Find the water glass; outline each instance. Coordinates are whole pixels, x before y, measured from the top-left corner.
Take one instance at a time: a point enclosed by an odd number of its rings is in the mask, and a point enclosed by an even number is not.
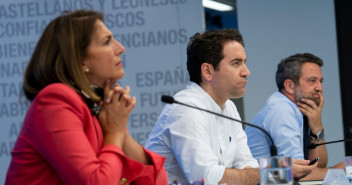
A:
[[[345,167],[346,175],[349,181],[352,182],[352,156],[348,156],[344,157],[344,165]]]
[[[259,159],[260,175],[260,184],[263,185],[293,185],[293,184],[292,162],[291,157],[285,156],[273,156],[275,157],[271,157],[261,158]]]

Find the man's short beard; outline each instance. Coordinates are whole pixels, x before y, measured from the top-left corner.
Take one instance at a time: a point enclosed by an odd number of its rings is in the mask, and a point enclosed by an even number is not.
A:
[[[314,96],[310,97],[307,97],[302,95],[300,89],[297,87],[295,90],[294,94],[294,98],[296,102],[302,102],[301,100],[302,98],[307,99],[309,99],[315,102],[318,107],[320,103],[320,97],[316,98],[312,97]]]

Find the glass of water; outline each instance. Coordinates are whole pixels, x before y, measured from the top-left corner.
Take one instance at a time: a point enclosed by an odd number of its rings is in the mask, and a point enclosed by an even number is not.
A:
[[[273,156],[275,157],[271,157],[259,158],[260,176],[260,184],[263,185],[293,185],[293,184],[292,162],[291,157],[285,156]]]
[[[346,173],[346,177],[347,176],[349,181],[352,182],[352,156],[347,156],[345,157],[344,158],[344,164]]]

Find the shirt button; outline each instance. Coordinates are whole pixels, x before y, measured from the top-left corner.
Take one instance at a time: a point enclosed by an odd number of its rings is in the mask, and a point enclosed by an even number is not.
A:
[[[160,178],[160,174],[159,172],[157,178]]]
[[[120,185],[122,185],[126,183],[127,182],[127,178],[123,177],[120,181]]]

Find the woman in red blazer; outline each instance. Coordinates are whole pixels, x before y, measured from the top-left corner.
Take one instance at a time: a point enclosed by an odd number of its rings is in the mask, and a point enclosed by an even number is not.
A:
[[[167,184],[167,176],[163,165],[165,158],[143,148],[131,137],[127,129],[128,117],[136,102],[135,98],[130,96],[130,87],[123,88],[114,84],[125,75],[122,65],[121,56],[125,49],[113,36],[103,22],[103,15],[99,12],[83,10],[77,10],[73,12],[67,12],[49,23],[39,40],[25,72],[23,88],[27,98],[32,101],[25,118],[22,129],[12,152],[12,159],[7,174],[5,184],[13,185],[20,184],[48,184],[53,185],[64,184],[71,185],[90,184],[94,185],[141,184]]]

